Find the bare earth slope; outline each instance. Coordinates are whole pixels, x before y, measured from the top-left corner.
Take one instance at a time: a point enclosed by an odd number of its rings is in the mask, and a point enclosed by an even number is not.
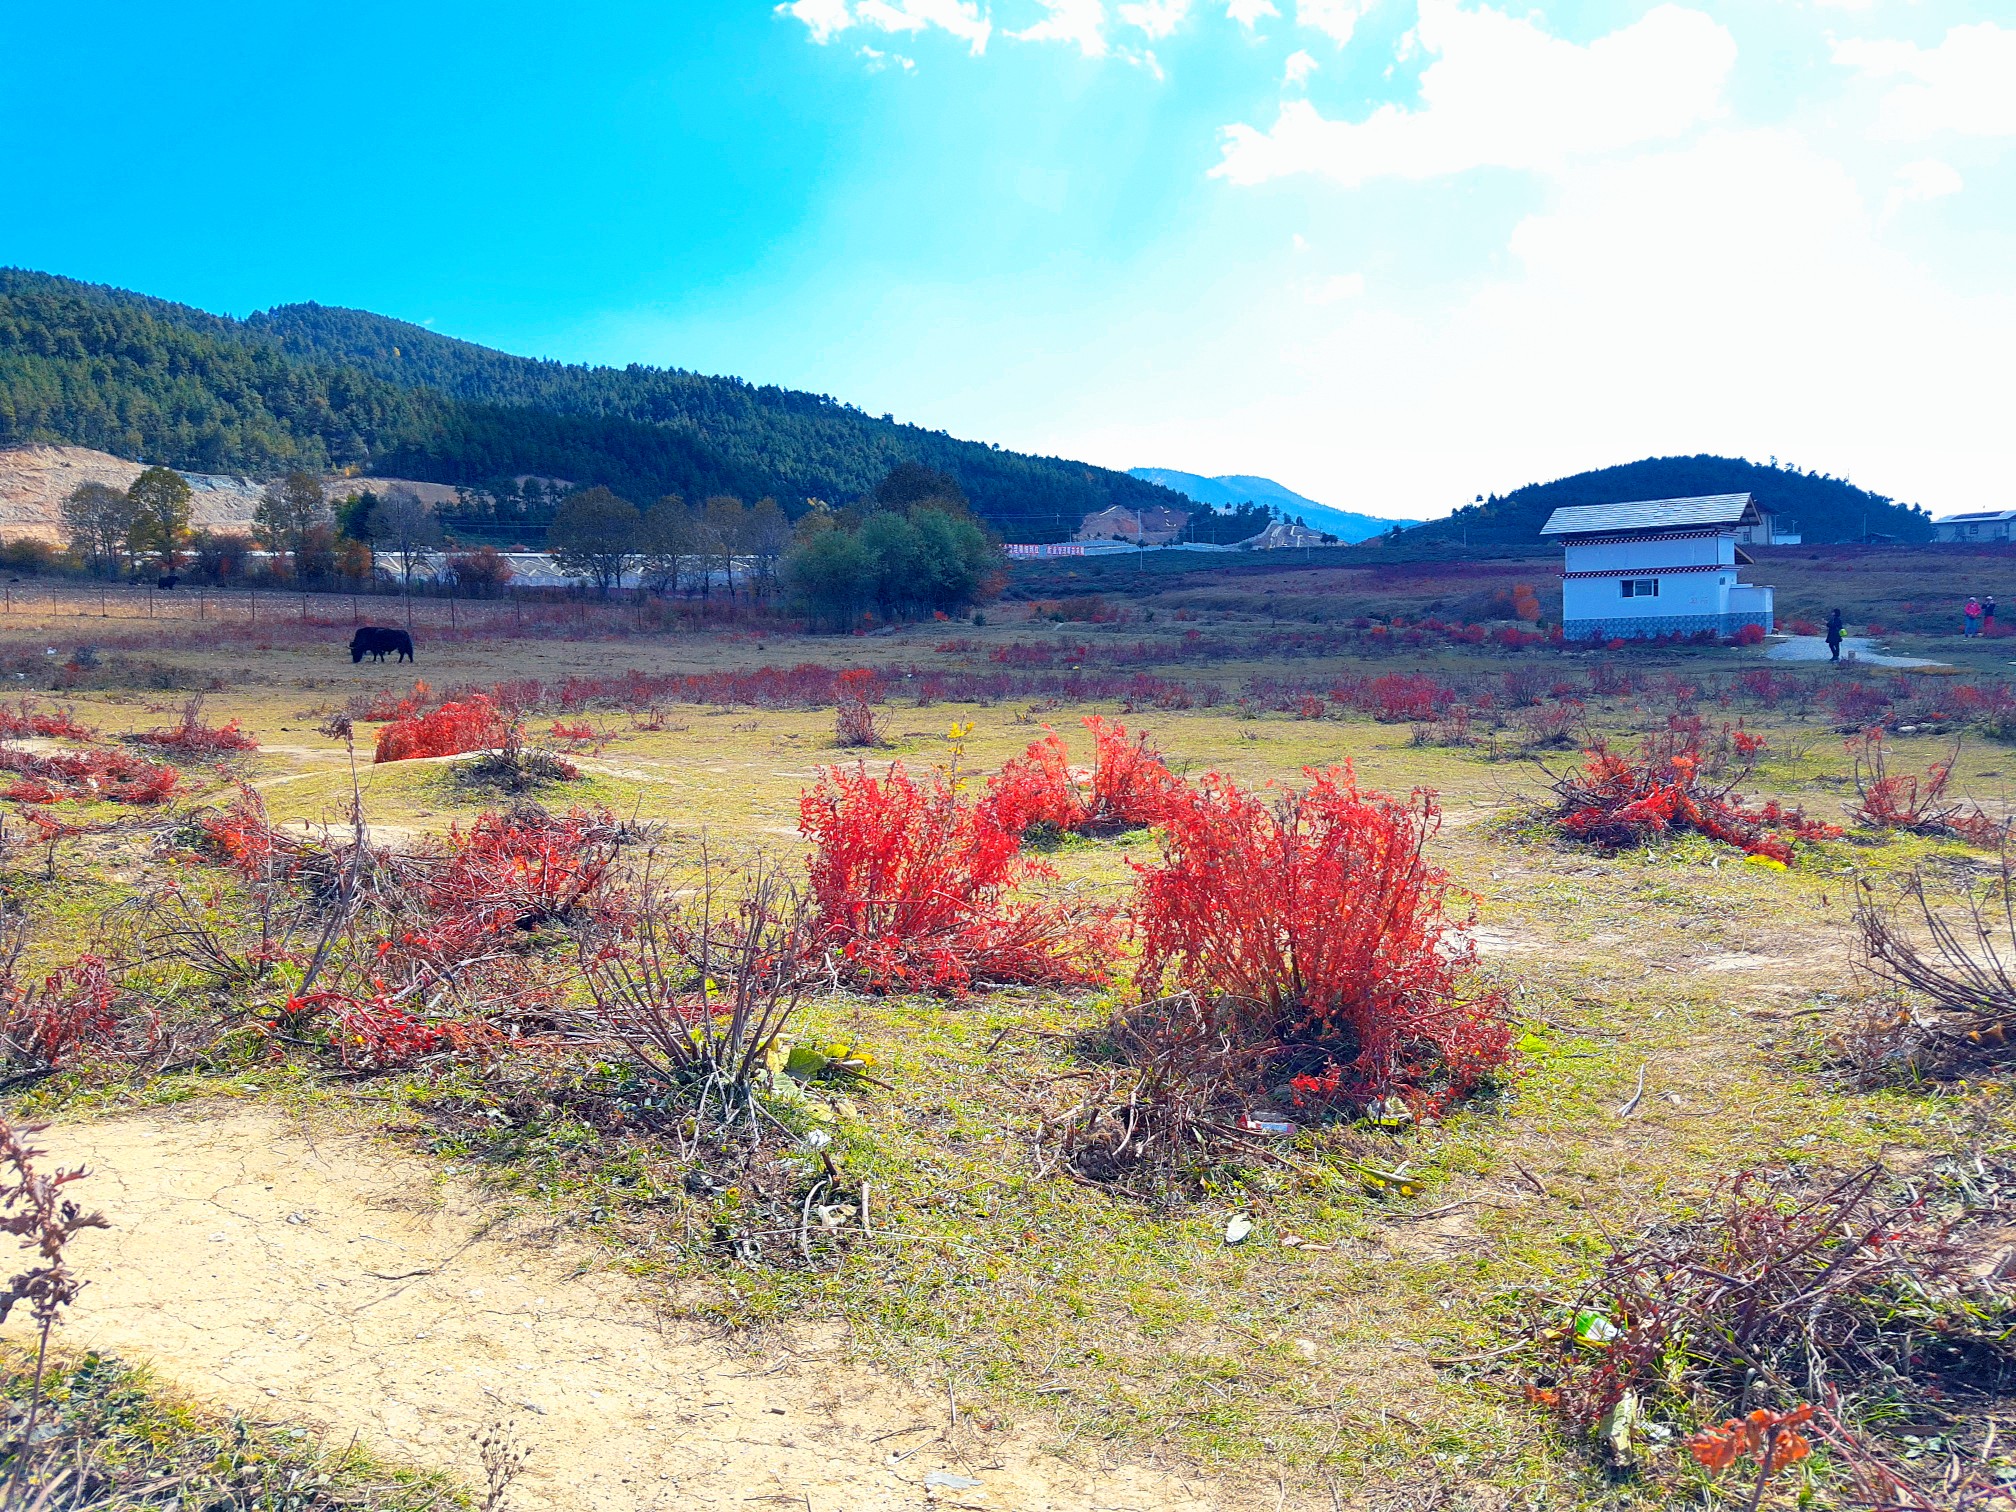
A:
[[[531,1220],[501,1220],[496,1206],[361,1134],[318,1132],[266,1107],[209,1105],[53,1128],[37,1140],[66,1166],[89,1165],[88,1199],[116,1224],[79,1242],[76,1256],[90,1281],[63,1341],[154,1362],[167,1378],[224,1406],[317,1423],[408,1459],[475,1477],[474,1431],[510,1419],[533,1454],[511,1505],[600,1512],[739,1507],[765,1502],[824,1511],[935,1505],[1089,1512],[1094,1508],[1193,1509],[1238,1507],[1237,1494],[1140,1468],[1088,1472],[1043,1455],[1035,1440],[1009,1441],[968,1424],[950,1433],[948,1406],[843,1363],[834,1349],[803,1341],[751,1358],[653,1315],[589,1246]]]
[[[92,480],[123,490],[144,470],[143,464],[82,447],[35,445],[0,449],[0,539],[37,538],[59,545],[65,540],[60,513],[61,502],[80,484]],[[263,484],[247,478],[184,472],[192,491],[192,522],[196,528],[248,532]],[[457,490],[446,485],[391,478],[349,479],[333,477],[324,479],[325,494],[336,500],[367,484],[379,492],[400,486],[435,505],[454,500]]]

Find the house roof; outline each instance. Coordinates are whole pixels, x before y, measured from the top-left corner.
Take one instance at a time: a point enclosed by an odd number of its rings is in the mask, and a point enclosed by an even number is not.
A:
[[[1544,535],[1585,534],[1755,523],[1760,515],[1752,495],[1743,493],[1556,508],[1540,532]]]
[[[2016,520],[2016,509],[2007,510],[1970,512],[1938,517],[1933,520],[1934,525],[1969,523],[2000,522]]]

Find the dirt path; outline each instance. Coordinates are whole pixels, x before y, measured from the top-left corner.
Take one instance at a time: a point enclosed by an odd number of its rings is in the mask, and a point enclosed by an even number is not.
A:
[[[1008,1440],[967,1425],[948,1440],[946,1401],[921,1397],[812,1344],[753,1360],[651,1314],[588,1246],[527,1221],[499,1222],[494,1204],[360,1134],[316,1132],[261,1106],[211,1105],[53,1128],[38,1141],[65,1165],[88,1164],[94,1175],[78,1191],[117,1225],[79,1240],[74,1257],[91,1280],[66,1329],[66,1342],[152,1360],[171,1381],[228,1407],[321,1424],[407,1458],[477,1478],[470,1433],[498,1417],[512,1419],[534,1453],[511,1507],[630,1512],[771,1505],[824,1511],[935,1506],[1001,1509],[1227,1509],[1244,1503],[1226,1487],[1134,1467],[1087,1471],[1046,1455],[1035,1437]],[[1271,1488],[1255,1505],[1280,1506]]]

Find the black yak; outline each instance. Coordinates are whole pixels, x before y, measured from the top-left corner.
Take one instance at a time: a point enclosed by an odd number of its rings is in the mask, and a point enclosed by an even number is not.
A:
[[[361,662],[368,653],[376,661],[382,661],[388,653],[396,653],[398,661],[409,662],[414,661],[414,649],[411,635],[403,629],[363,626],[356,630],[350,645],[353,664]]]

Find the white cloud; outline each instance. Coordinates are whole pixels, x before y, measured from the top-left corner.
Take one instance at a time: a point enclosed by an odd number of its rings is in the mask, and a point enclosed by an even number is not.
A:
[[[892,65],[896,66],[905,72],[913,72],[916,66],[914,60],[902,54],[887,54],[875,48],[865,45],[858,49],[858,55],[866,61],[868,73],[877,73]]]
[[[777,13],[792,16],[807,25],[813,42],[823,44],[840,32],[858,24],[892,34],[916,34],[935,28],[967,43],[973,55],[983,54],[993,26],[981,11],[977,0],[855,0],[850,10],[848,0],[791,0],[776,7]]]
[[[1187,19],[1191,0],[1137,0],[1137,2],[1118,5],[1117,14],[1122,23],[1140,29],[1152,40],[1172,35]]]
[[[1947,163],[1934,159],[1924,159],[1905,164],[1899,171],[1899,190],[1909,201],[1922,202],[1958,193],[1964,188],[1964,181],[1958,172]]]
[[[1227,17],[1251,32],[1263,18],[1280,16],[1280,12],[1270,0],[1228,0]]]
[[[1294,174],[1315,173],[1352,187],[1378,177],[1426,179],[1488,166],[1541,171],[1557,170],[1571,161],[1676,137],[1722,112],[1722,87],[1736,56],[1736,42],[1725,29],[1701,12],[1662,4],[1631,25],[1582,46],[1550,36],[1532,22],[1483,7],[1466,11],[1457,0],[1419,0],[1418,45],[1436,60],[1421,73],[1419,108],[1383,104],[1362,122],[1329,120],[1303,99],[1284,102],[1274,126],[1265,132],[1243,123],[1225,128],[1222,160],[1211,172],[1238,184],[1256,184]]]
[[[1334,275],[1320,281],[1309,290],[1307,296],[1308,302],[1321,306],[1325,306],[1362,297],[1365,291],[1365,280],[1362,273],[1355,272],[1347,274]]]
[[[1885,200],[1883,215],[1885,222],[1892,218],[1906,205],[1927,202],[1959,193],[1965,186],[1962,177],[1951,165],[1936,159],[1924,159],[1904,164],[1899,170],[1896,179]]]
[[[1303,85],[1307,79],[1319,66],[1314,58],[1305,50],[1297,50],[1286,60],[1283,78],[1284,87],[1298,87]]]
[[[1046,18],[1023,30],[1008,34],[1023,41],[1058,41],[1076,44],[1085,58],[1103,57],[1108,50],[1104,30],[1105,18],[1102,0],[1039,0],[1047,13]]]
[[[1350,41],[1358,20],[1372,8],[1374,0],[1297,0],[1296,19],[1299,25],[1323,32],[1341,47]]]
[[[776,7],[777,13],[795,17],[809,28],[814,42],[824,45],[834,35],[852,25],[853,19],[846,0],[792,0]]]
[[[1149,461],[1209,473],[1268,472],[1336,506],[1400,515],[1439,512],[1482,493],[1639,457],[1692,453],[1791,457],[1941,511],[1990,506],[2015,464],[2006,418],[2016,387],[1996,355],[2016,344],[2016,293],[1992,284],[1979,295],[1948,288],[1930,268],[1885,245],[1875,205],[1854,173],[1791,131],[1712,128],[1687,143],[1569,165],[1549,181],[1546,206],[1520,222],[1506,255],[1474,289],[1438,298],[1388,297],[1385,277],[1369,269],[1363,293],[1329,282],[1286,247],[1272,266],[1158,293],[1136,326],[1137,341],[1105,369],[1092,337],[1052,339],[1044,354],[1073,375],[1051,395],[1053,423],[1026,440],[1052,453],[1127,465]],[[1157,336],[1153,319],[1180,297],[1187,312],[1180,331]]]
[[[1848,40],[1834,43],[1833,60],[1870,78],[1904,80],[1885,94],[1878,113],[1877,134],[1895,139],[1921,140],[1942,132],[1985,137],[2016,136],[2016,31],[1985,23],[1952,27],[1938,46],[1926,50],[1911,42],[1891,40]]]

